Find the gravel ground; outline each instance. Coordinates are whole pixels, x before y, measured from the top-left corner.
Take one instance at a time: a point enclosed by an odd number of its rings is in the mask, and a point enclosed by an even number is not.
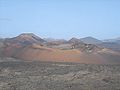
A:
[[[103,65],[87,64],[69,63],[50,62],[25,62],[21,60],[17,60],[13,59],[9,58],[11,59],[4,59],[0,60],[0,90],[120,90],[120,66],[119,64],[107,65]]]

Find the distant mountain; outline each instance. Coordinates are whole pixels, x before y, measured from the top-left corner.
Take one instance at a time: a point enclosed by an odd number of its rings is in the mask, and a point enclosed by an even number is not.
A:
[[[59,39],[49,38],[44,38],[45,41],[50,42],[58,41],[62,42],[66,42],[68,40],[63,39]]]
[[[18,51],[18,54],[21,49],[24,49],[24,47],[29,46],[35,43],[40,44],[38,45],[42,45],[45,44],[43,43],[47,41],[44,40],[32,33],[24,33],[22,34],[21,34],[15,37],[11,38],[6,38],[4,42],[4,46],[5,44],[4,48],[4,52],[3,53],[7,56],[15,56],[13,55],[17,54]]]
[[[120,53],[120,43],[116,42],[104,42],[98,45],[105,48],[111,49],[115,51],[119,51]]]
[[[48,38],[44,38],[44,40],[45,40],[47,45],[58,45],[67,43],[67,40],[62,39],[58,39]]]
[[[90,44],[98,44],[102,43],[102,41],[92,37],[87,37],[79,39],[85,43]]]
[[[84,42],[79,39],[74,37],[72,38],[67,42],[70,43],[82,43]]]
[[[120,52],[120,36],[119,38],[111,39],[102,40],[104,41],[100,44],[99,45],[105,48],[108,48],[113,50],[118,51]]]
[[[102,41],[104,42],[109,42],[116,43],[120,43],[120,37],[113,39],[108,39]]]
[[[43,38],[44,40],[48,42],[55,41],[57,40],[53,38]]]
[[[22,33],[24,34],[20,34],[19,36],[12,38],[8,38],[7,37],[6,42],[13,43],[17,43],[25,45],[35,43],[40,43],[40,44],[45,42],[45,40],[40,38],[41,37],[39,37],[32,33]]]

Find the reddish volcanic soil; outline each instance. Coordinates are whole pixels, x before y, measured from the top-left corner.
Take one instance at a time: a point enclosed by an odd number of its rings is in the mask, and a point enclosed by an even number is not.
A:
[[[98,64],[113,63],[107,59],[109,58],[108,56],[104,56],[104,58],[101,54],[95,53],[84,53],[79,50],[76,49],[66,50],[55,49],[49,48],[42,46],[34,44],[34,45],[23,48],[25,49],[18,50],[20,51],[16,53],[14,57],[19,58],[24,60],[39,61],[49,61],[64,62],[70,62],[85,63],[91,63]]]
[[[49,45],[49,43],[47,43],[42,39],[33,34],[22,34],[14,38],[8,39],[5,42],[5,46],[3,52],[5,56],[10,57],[14,57],[20,59],[31,61],[47,61],[64,62],[69,62],[86,63],[103,64],[120,63],[120,52],[117,52],[104,48],[91,44],[86,44],[82,42],[77,39],[74,38],[69,41],[62,44],[54,45]]]
[[[78,50],[64,50],[54,49],[43,47],[28,47],[24,48],[24,49],[20,51],[21,52],[17,54],[16,57],[27,60],[39,60],[43,61],[41,60],[46,61],[55,61],[62,62],[60,61],[71,62],[78,62],[80,59],[80,53],[82,53]]]

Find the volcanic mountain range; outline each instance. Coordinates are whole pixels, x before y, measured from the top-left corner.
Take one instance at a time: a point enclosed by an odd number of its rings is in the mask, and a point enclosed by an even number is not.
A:
[[[120,45],[119,41],[117,42],[111,42],[98,40],[94,38],[90,37],[83,38],[81,39],[73,38],[67,41],[68,40],[58,39],[52,39],[54,40],[48,39],[43,39],[39,37],[32,33],[24,33],[16,37],[3,39],[0,40],[0,55],[3,57],[12,57],[24,60],[31,61],[48,61],[65,62],[69,62],[88,63],[95,63],[99,64],[103,63],[105,64],[120,63],[120,54],[119,49],[120,51]]]

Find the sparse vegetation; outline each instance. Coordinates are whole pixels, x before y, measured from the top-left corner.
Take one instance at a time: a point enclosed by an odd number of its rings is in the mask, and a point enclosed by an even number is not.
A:
[[[120,90],[120,65],[115,64],[111,65],[95,64],[84,64],[74,63],[56,62],[27,62],[20,60],[9,58],[4,58],[0,63],[0,90]]]

